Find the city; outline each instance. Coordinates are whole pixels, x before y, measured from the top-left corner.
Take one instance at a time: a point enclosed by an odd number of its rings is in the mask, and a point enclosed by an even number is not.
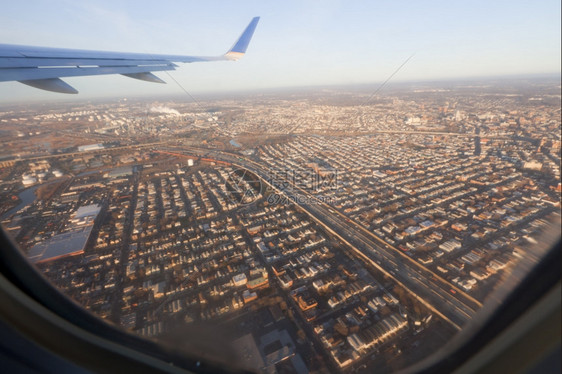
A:
[[[134,334],[164,342],[194,333],[206,335],[201,341],[184,340],[185,350],[205,351],[214,360],[221,350],[231,351],[239,367],[261,372],[391,372],[419,361],[445,345],[474,318],[482,306],[502,302],[492,295],[502,284],[515,284],[541,259],[560,234],[560,80],[531,80],[397,84],[373,98],[371,87],[343,87],[250,94],[193,101],[178,97],[167,100],[129,99],[4,107],[0,113],[2,152],[0,156],[0,215],[3,225],[29,259],[60,290],[92,313]]]

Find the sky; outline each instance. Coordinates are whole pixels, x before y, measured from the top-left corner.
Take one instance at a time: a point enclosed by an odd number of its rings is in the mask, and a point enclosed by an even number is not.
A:
[[[279,87],[374,83],[384,81],[410,56],[415,54],[391,81],[430,80],[525,74],[561,74],[560,0],[521,1],[517,0],[431,1],[370,0],[366,1],[333,0],[237,1],[122,1],[28,0],[4,2],[0,14],[0,43],[128,52],[198,55],[218,55],[227,51],[254,15],[262,17],[245,57],[237,62],[216,62],[184,64],[170,73],[179,85],[164,72],[155,73],[169,84],[163,85],[140,81],[117,75],[63,79],[81,92],[78,96],[58,94],[34,89],[16,82],[0,82],[0,103],[22,100],[48,100],[147,95],[157,96],[182,94],[183,88],[195,96],[202,93],[247,90],[262,90]]]

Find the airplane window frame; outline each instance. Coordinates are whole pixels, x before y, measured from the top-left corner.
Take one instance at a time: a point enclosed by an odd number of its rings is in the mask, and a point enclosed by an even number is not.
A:
[[[49,351],[69,361],[93,371],[125,372],[166,372],[229,373],[246,372],[223,360],[199,357],[196,351],[191,351],[137,335],[92,313],[50,282],[47,276],[34,266],[0,224],[0,330],[6,326]],[[403,368],[399,372],[434,373],[467,372],[474,372],[466,366],[481,354],[511,327],[556,290],[560,290],[562,246],[559,235],[554,245],[524,277],[503,293],[494,291],[489,295],[492,302],[485,303],[472,319],[463,326],[462,330],[441,347],[420,361]],[[188,62],[226,60],[235,60],[244,53],[259,19],[255,16],[230,51],[221,56],[209,57],[181,56],[188,59],[199,58]],[[24,79],[20,82],[36,88],[67,93],[78,92],[57,78]],[[137,79],[158,82],[162,81],[148,72],[122,74]],[[369,97],[371,98],[411,59],[412,55]],[[106,68],[101,65],[93,69],[98,74]],[[53,73],[55,69],[42,69],[44,74]],[[0,365],[3,347],[0,343]],[[132,69],[129,61],[124,69]],[[144,58],[152,59],[153,55],[144,55]],[[156,70],[171,70],[161,67]],[[53,66],[57,66],[59,55]],[[182,90],[191,95],[178,83]]]

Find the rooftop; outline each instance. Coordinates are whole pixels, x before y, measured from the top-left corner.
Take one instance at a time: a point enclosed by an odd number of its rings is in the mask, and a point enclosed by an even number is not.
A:
[[[34,263],[39,263],[51,261],[66,257],[78,255],[84,253],[84,248],[88,238],[92,229],[92,226],[87,226],[73,231],[57,235],[43,242],[37,244],[31,248],[28,254],[28,258]]]

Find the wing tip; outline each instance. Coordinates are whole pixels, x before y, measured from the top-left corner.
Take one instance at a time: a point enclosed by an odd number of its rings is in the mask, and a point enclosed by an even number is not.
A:
[[[244,55],[251,40],[260,18],[261,17],[257,16],[252,19],[248,25],[229,51],[225,55],[226,58],[230,60],[237,60]]]

